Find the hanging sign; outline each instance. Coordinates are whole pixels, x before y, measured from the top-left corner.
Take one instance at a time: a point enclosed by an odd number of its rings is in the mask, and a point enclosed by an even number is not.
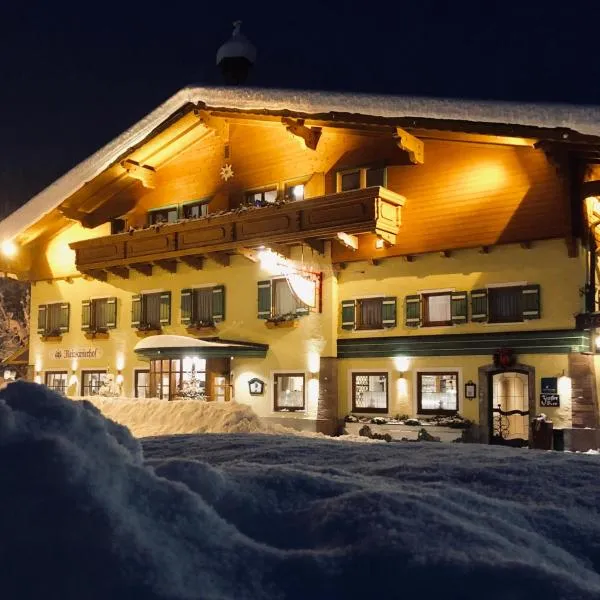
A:
[[[75,359],[80,360],[91,360],[101,358],[103,354],[102,349],[98,347],[64,347],[50,350],[48,355],[51,360],[71,360]]]
[[[543,407],[560,407],[560,397],[558,393],[557,378],[553,377],[551,378],[541,378],[541,383],[540,406]]]

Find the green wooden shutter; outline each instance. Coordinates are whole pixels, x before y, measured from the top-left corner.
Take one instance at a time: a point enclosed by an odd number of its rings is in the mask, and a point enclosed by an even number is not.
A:
[[[467,291],[462,292],[455,292],[451,293],[451,320],[453,324],[463,324],[467,322],[468,318],[468,312]]]
[[[472,290],[470,294],[471,300],[471,322],[486,322],[488,319],[488,293],[487,289],[479,289],[475,290]]]
[[[528,320],[539,319],[541,316],[540,285],[535,284],[522,287],[523,301],[523,310],[522,315],[524,320]]]
[[[47,305],[40,305],[38,308],[38,321],[37,334],[44,334],[47,329]]]
[[[106,304],[106,314],[106,319],[105,323],[107,328],[112,329],[116,328],[117,322],[117,297],[110,297],[105,300]]]
[[[222,284],[214,287],[212,291],[212,316],[213,322],[218,323],[225,319],[225,288]]]
[[[258,319],[268,319],[271,317],[272,289],[272,285],[271,280],[258,281]]]
[[[81,329],[85,331],[89,331],[91,327],[91,308],[92,302],[89,300],[82,300],[82,315],[81,319],[82,319]]]
[[[162,292],[160,295],[160,325],[169,325],[171,321],[171,291],[167,292]]]
[[[131,326],[136,328],[140,326],[141,322],[142,314],[142,295],[133,295],[132,298],[132,307]]]
[[[410,295],[405,298],[405,326],[415,328],[421,326],[422,316],[421,317],[422,309],[421,295]]]
[[[356,325],[356,300],[349,300],[347,301],[342,301],[341,305],[342,315],[342,321],[341,328],[347,330],[353,330]]]
[[[69,329],[70,303],[63,303],[60,305],[59,322],[59,330],[62,334],[69,331]]]
[[[397,302],[396,297],[384,297],[382,303],[382,324],[384,328],[392,328],[396,326],[396,306]]]
[[[191,322],[192,318],[193,292],[191,289],[183,289],[181,292],[180,304],[181,314],[181,324],[187,325]]]

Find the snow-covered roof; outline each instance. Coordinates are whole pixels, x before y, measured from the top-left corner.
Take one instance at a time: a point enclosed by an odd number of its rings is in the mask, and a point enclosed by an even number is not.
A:
[[[247,342],[223,340],[216,338],[212,340],[199,339],[188,336],[160,334],[146,337],[139,341],[134,348],[134,351],[143,357],[150,358],[178,358],[190,355],[207,358],[212,357],[247,356],[264,358],[268,349],[268,345]]]
[[[0,241],[12,239],[57,207],[67,198],[115,162],[126,150],[139,144],[156,128],[177,111],[189,103],[200,103],[210,107],[248,111],[289,111],[311,115],[327,113],[348,113],[360,116],[391,118],[413,117],[418,118],[492,123],[549,128],[567,128],[582,134],[600,136],[600,107],[585,106],[457,100],[383,95],[255,88],[190,86],[182,89],[137,123],[46,188],[0,223]]]
[[[227,348],[233,346],[245,347],[241,344],[230,342],[212,341],[199,339],[187,336],[161,334],[149,336],[140,340],[134,347],[134,351],[157,349],[188,348],[193,349],[220,348]]]

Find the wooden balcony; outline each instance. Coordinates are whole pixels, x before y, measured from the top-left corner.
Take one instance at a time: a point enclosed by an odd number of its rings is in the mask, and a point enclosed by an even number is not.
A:
[[[72,243],[70,247],[75,250],[77,268],[81,272],[103,279],[108,272],[127,278],[131,268],[147,275],[151,274],[154,264],[174,273],[178,260],[200,269],[204,257],[214,258],[227,265],[228,255],[244,249],[270,245],[289,245],[305,243],[317,248],[324,240],[336,238],[340,232],[350,236],[367,233],[376,234],[390,244],[395,243],[400,224],[400,212],[404,202],[403,197],[382,187],[371,187],[267,207],[239,209],[198,219],[169,224],[151,226],[145,229]]]

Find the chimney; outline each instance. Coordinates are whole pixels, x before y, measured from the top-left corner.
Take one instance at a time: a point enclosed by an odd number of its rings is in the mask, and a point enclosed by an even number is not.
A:
[[[231,38],[218,49],[216,57],[216,64],[220,68],[223,79],[226,85],[240,85],[246,82],[251,69],[256,60],[256,48],[244,35],[240,33],[241,21],[233,22],[234,28]]]

